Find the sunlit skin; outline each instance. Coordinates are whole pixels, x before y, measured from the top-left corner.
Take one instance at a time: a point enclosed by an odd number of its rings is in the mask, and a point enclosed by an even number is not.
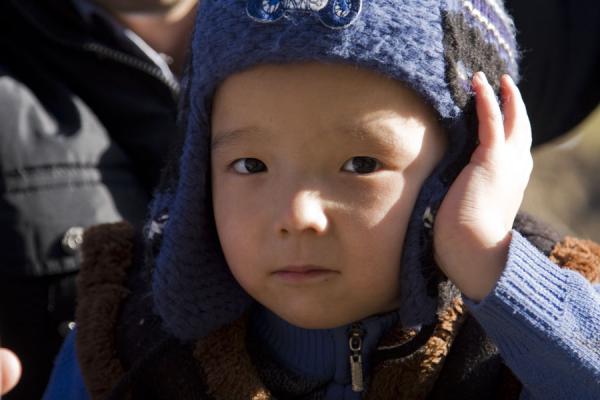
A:
[[[18,359],[12,351],[4,348],[0,348],[0,396],[9,392],[19,381],[21,374],[21,365]]]
[[[212,173],[214,212],[220,240],[230,269],[243,288],[255,299],[287,321],[304,328],[330,328],[398,307],[400,259],[405,230],[420,187],[441,158],[445,149],[445,136],[438,125],[433,111],[412,92],[396,82],[372,72],[339,65],[304,64],[281,66],[264,66],[230,77],[219,89],[214,101],[212,119]]]
[[[230,269],[243,288],[255,299],[292,324],[307,328],[328,328],[342,325],[398,307],[401,250],[407,224],[420,187],[444,154],[446,141],[432,111],[415,94],[401,85],[375,73],[340,65],[307,64],[279,66],[262,66],[231,77],[218,88],[212,109],[212,173],[214,212],[219,236]],[[473,79],[479,123],[479,145],[468,164],[451,187],[437,214],[434,227],[434,255],[441,269],[465,295],[478,302],[490,292],[502,273],[508,252],[511,225],[522,199],[532,166],[530,151],[531,131],[524,105],[515,84],[505,75],[500,82],[505,114],[503,118],[493,91],[480,72]]]

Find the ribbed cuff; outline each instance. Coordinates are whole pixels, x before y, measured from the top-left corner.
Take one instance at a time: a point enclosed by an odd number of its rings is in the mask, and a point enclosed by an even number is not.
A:
[[[552,336],[560,331],[561,317],[564,313],[568,290],[569,275],[540,252],[516,231],[513,231],[508,258],[505,268],[492,292],[478,304],[467,298],[465,302],[473,316],[478,320],[489,336],[493,338],[504,351],[524,351],[533,350],[524,348],[535,344],[536,340]]]

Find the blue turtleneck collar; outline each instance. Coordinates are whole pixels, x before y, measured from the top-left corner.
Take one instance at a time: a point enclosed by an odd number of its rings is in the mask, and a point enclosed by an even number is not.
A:
[[[327,386],[326,399],[360,399],[362,394],[351,387],[362,383],[358,372],[367,377],[371,369],[370,360],[382,336],[399,322],[399,315],[397,311],[370,317],[355,323],[332,329],[303,329],[290,324],[262,306],[258,306],[253,311],[251,319],[251,328],[253,333],[278,364],[294,373],[323,382],[330,382]]]

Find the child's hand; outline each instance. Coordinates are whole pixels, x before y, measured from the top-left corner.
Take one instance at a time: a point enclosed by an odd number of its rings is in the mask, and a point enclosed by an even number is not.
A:
[[[470,161],[452,185],[437,214],[434,227],[434,248],[436,260],[443,271],[465,295],[476,301],[483,299],[493,288],[503,270],[507,258],[512,224],[522,201],[533,165],[530,149],[531,145],[531,130],[524,103],[516,86],[510,77],[504,75],[501,80],[501,94],[504,107],[504,120],[492,89],[482,72],[478,72],[473,79],[473,85],[476,95],[476,106],[479,122],[479,144]]]

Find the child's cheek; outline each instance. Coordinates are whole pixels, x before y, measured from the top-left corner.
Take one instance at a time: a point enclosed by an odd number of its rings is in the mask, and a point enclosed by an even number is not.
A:
[[[397,214],[398,209],[405,205],[409,208],[407,200],[410,196],[405,191],[406,185],[405,178],[402,172],[396,171],[383,171],[368,177],[362,177],[358,178],[350,185],[348,185],[341,190],[337,197],[343,205],[342,208],[348,212],[357,222],[360,222],[364,229],[373,229],[382,223],[385,219],[391,217],[390,213]]]

